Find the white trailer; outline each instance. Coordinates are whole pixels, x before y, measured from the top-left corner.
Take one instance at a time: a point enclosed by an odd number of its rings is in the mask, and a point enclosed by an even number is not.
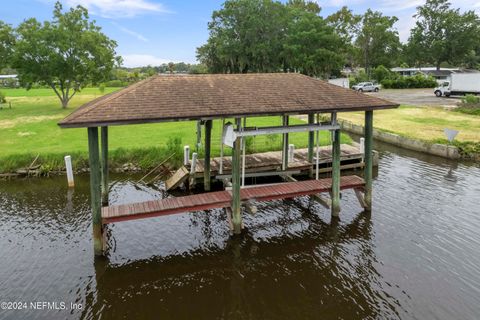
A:
[[[455,95],[462,95],[471,94],[480,95],[480,72],[473,73],[452,73],[444,83],[440,87],[435,88],[434,92],[437,97]]]

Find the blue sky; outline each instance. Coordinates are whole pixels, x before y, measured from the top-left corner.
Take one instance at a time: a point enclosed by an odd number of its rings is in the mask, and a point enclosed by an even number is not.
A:
[[[212,11],[220,8],[224,0],[72,0],[61,0],[65,7],[81,4],[89,9],[91,18],[95,19],[109,37],[116,40],[118,44],[117,52],[123,57],[125,66],[156,65],[170,61],[182,61],[192,63],[196,62],[195,53],[196,48],[206,42],[208,36],[207,23],[210,19]],[[355,13],[361,13],[374,4],[372,9],[381,11],[387,15],[395,15],[400,19],[397,26],[402,41],[406,41],[410,29],[414,23],[412,16],[415,12],[416,6],[423,4],[425,0],[379,0],[375,1],[367,0],[317,0],[322,8],[321,15],[326,16],[347,4]],[[15,25],[30,17],[34,17],[42,21],[51,18],[54,0],[8,0],[3,2],[0,11],[0,19],[8,23]],[[451,1],[454,7],[458,7],[462,9],[473,9],[480,13],[480,0],[458,0]]]

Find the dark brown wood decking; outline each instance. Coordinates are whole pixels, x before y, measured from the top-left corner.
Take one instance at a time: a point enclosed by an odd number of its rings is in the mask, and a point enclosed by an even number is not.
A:
[[[230,207],[232,199],[230,191],[219,191],[206,193],[144,202],[104,207],[102,209],[102,220],[104,224],[159,216],[205,210],[209,209]],[[331,188],[332,181],[329,177],[325,179],[281,183],[270,185],[258,186],[241,189],[240,194],[241,200],[267,201],[328,192]],[[341,176],[340,189],[354,189],[364,187],[365,183],[361,177],[354,176]]]

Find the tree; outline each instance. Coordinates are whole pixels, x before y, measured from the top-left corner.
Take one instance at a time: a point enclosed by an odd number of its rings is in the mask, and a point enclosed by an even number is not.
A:
[[[390,66],[397,56],[400,48],[400,42],[397,30],[394,27],[395,22],[399,20],[395,17],[383,16],[382,13],[373,11],[368,9],[362,17],[355,43],[358,48],[358,53],[368,75],[370,75],[370,68],[375,67],[379,65]]]
[[[354,65],[355,56],[357,55],[357,48],[353,45],[353,41],[357,36],[359,32],[360,24],[362,17],[361,15],[355,15],[348,7],[344,6],[338,11],[327,17],[326,20],[329,26],[331,26],[336,34],[340,37],[343,43],[342,48],[341,46],[342,53],[345,57],[346,63],[351,66]]]
[[[295,70],[309,75],[326,76],[343,66],[343,58],[339,51],[342,47],[341,39],[319,14],[320,8],[316,2],[301,0],[290,0],[285,3],[269,0],[227,0],[221,10],[215,11],[209,24],[210,35],[207,43],[197,49],[197,57],[202,64],[208,67],[210,72],[220,73],[271,72]]]
[[[321,9],[317,2],[308,1],[302,0],[288,0],[287,5],[286,3],[287,8],[300,9],[301,11],[308,12],[318,15],[320,13]]]
[[[210,35],[206,44],[197,49],[197,57],[201,63],[207,65],[211,72],[223,72],[238,73],[251,71],[256,72],[268,72],[277,71],[281,63],[279,53],[282,48],[282,40],[285,28],[285,6],[280,3],[269,0],[226,0],[222,9],[212,13],[212,20],[208,25]]]
[[[13,30],[11,26],[0,21],[0,69],[8,66],[13,46],[15,42],[15,38],[13,34]]]
[[[120,63],[120,58],[115,56],[116,42],[108,38],[94,22],[89,20],[88,10],[80,6],[73,8],[66,12],[62,12],[62,5],[57,1],[53,14],[53,20],[42,23],[33,18],[26,20],[16,29],[17,39],[12,59],[13,67],[17,69],[21,83],[29,89],[33,83],[45,84],[52,88],[60,100],[63,108],[67,107],[70,100],[73,96],[88,84],[95,84],[106,80],[116,62]]]
[[[408,50],[411,59],[417,64],[426,63],[434,64],[439,70],[442,63],[447,62],[451,64],[468,64],[469,57],[475,54],[476,49],[480,40],[480,20],[473,10],[461,14],[459,9],[452,9],[448,0],[427,0],[423,6],[417,7],[417,12],[415,16],[417,19],[415,27],[413,28],[409,39]]]
[[[303,8],[292,7],[290,14],[292,16],[287,27],[286,37],[283,47],[283,54],[287,66],[292,68],[304,74],[312,76],[321,76],[327,79],[333,71],[341,69],[344,62],[344,57],[340,52],[343,44],[342,39],[334,32],[332,27],[328,26],[324,19],[311,11]]]

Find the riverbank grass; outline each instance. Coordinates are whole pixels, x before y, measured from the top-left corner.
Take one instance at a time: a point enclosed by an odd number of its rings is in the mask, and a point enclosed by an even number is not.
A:
[[[381,130],[398,134],[415,139],[420,139],[426,141],[437,141],[446,138],[444,134],[444,129],[448,128],[460,131],[456,139],[463,142],[469,141],[474,142],[480,142],[480,116],[469,115],[460,113],[437,107],[423,107],[401,106],[397,109],[379,110],[374,112],[374,127]],[[360,112],[339,113],[339,118],[358,124],[364,125],[364,114]]]
[[[384,131],[401,135],[402,136],[434,143],[449,144],[444,133],[445,128],[453,129],[460,131],[452,144],[459,148],[461,153],[468,157],[480,153],[480,116],[472,114],[459,113],[454,110],[434,107],[401,106],[397,109],[379,110],[374,112],[374,128]],[[340,113],[339,118],[352,122],[359,125],[364,125],[364,115],[362,112]]]

